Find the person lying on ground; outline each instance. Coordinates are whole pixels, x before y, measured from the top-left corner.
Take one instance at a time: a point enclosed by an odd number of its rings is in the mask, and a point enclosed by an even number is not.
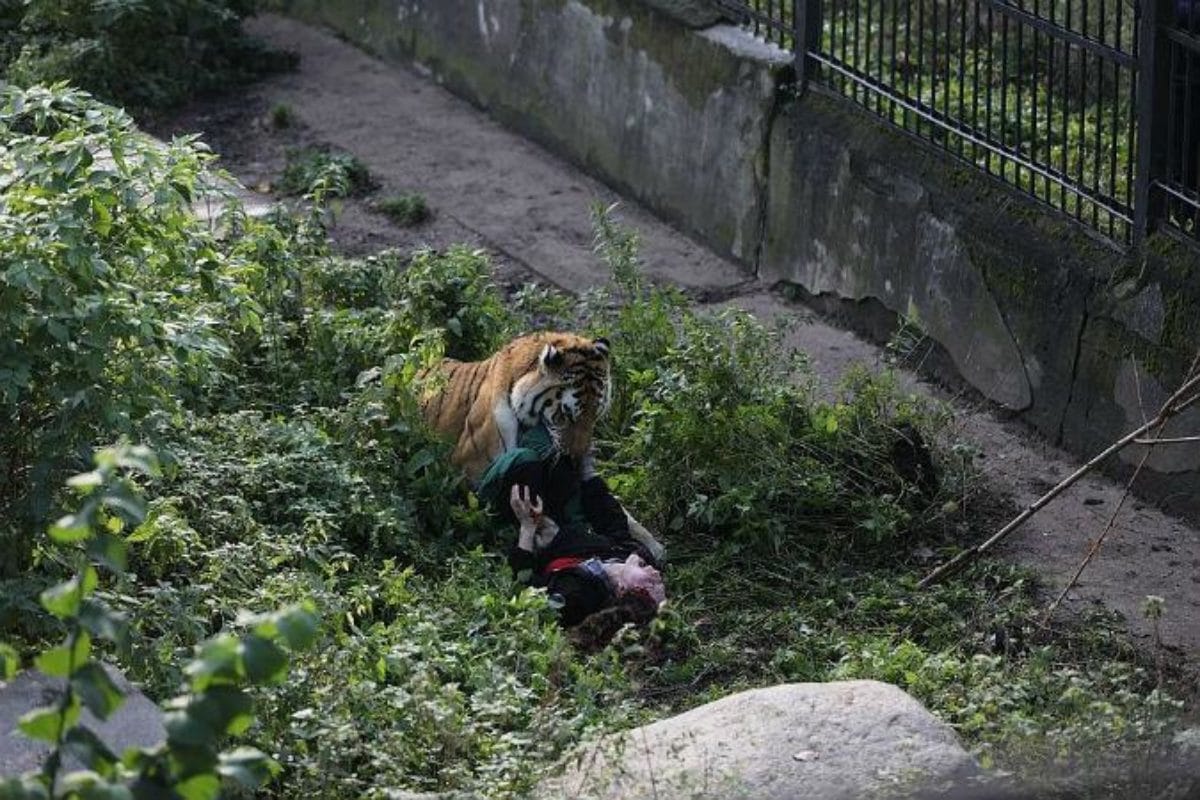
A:
[[[573,626],[606,609],[619,605],[629,607],[632,621],[648,621],[665,600],[665,589],[660,572],[646,560],[635,545],[632,549],[594,534],[586,537],[569,535],[544,513],[542,501],[527,486],[513,485],[510,496],[511,507],[519,523],[517,543],[510,549],[509,562],[515,573],[530,572],[529,585],[546,587],[551,605],[559,610],[560,619],[565,626]]]
[[[596,471],[591,453],[578,462],[555,449],[548,431],[541,425],[523,432],[517,446],[497,459],[483,476],[478,494],[519,527],[518,539],[509,551],[509,562],[516,574],[532,586],[545,587],[564,627],[576,625],[590,615],[619,603],[638,605],[652,617],[665,598],[663,582],[654,560],[645,547],[631,536],[626,512]]]

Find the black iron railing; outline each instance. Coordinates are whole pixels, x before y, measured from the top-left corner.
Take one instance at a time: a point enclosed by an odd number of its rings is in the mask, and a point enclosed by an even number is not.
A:
[[[1161,109],[1161,127],[1155,138],[1156,149],[1161,155],[1154,167],[1148,198],[1151,213],[1170,230],[1200,242],[1200,2],[1177,2],[1167,25],[1160,25],[1161,34],[1158,69],[1166,75],[1159,89],[1158,103]]]
[[[1200,243],[1200,0],[721,0],[717,0],[765,39],[796,53],[801,82],[813,81],[842,95],[894,125],[993,176],[1124,246],[1137,242],[1148,230],[1162,226]]]

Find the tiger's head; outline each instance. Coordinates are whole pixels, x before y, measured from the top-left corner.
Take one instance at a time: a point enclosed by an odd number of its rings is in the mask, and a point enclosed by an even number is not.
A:
[[[604,338],[590,339],[573,334],[550,333],[537,335],[534,340],[540,345],[531,368],[514,383],[510,395],[511,405],[522,425],[531,426],[541,422],[545,424],[558,450],[579,459],[586,453],[591,444],[596,421],[608,411],[612,397],[610,345]]]

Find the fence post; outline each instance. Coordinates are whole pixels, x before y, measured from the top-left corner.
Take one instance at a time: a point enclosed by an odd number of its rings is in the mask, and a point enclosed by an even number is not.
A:
[[[797,90],[802,92],[806,89],[808,81],[812,76],[814,64],[807,56],[808,52],[818,50],[821,41],[822,19],[821,0],[793,0],[793,48],[797,86]]]
[[[1139,247],[1150,230],[1162,217],[1165,205],[1160,194],[1150,191],[1155,177],[1161,174],[1165,158],[1165,134],[1168,123],[1167,114],[1170,100],[1169,50],[1164,45],[1160,27],[1171,22],[1171,0],[1140,0],[1139,7],[1138,47],[1136,155],[1133,204],[1134,220],[1132,235],[1133,245]]]

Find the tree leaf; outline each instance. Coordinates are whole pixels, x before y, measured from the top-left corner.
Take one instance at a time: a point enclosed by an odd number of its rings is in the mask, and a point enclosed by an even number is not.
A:
[[[9,681],[15,676],[20,666],[20,658],[18,653],[14,648],[7,644],[0,642],[0,682]]]
[[[244,731],[253,720],[252,713],[252,699],[241,690],[232,686],[215,686],[194,697],[186,706],[186,713],[219,733],[236,735]]]
[[[64,734],[78,722],[81,710],[78,702],[72,702],[64,711],[57,706],[37,708],[21,716],[18,722],[19,729],[27,736],[35,740],[48,742],[52,744],[57,743],[60,731]]]
[[[81,574],[71,579],[43,591],[40,596],[41,605],[49,612],[58,618],[63,619],[74,616],[78,613],[82,600],[95,589],[98,583],[98,576],[95,570],[91,565],[87,565]]]
[[[66,515],[51,526],[48,532],[52,540],[61,544],[68,544],[84,540],[90,535],[90,527],[85,518],[79,515]]]
[[[95,637],[107,639],[116,642],[122,641],[125,637],[127,630],[127,621],[123,615],[111,609],[104,603],[94,598],[87,598],[81,605],[78,615],[79,623]]]
[[[48,790],[38,781],[36,776],[28,776],[24,778],[0,778],[0,800],[49,800]]]
[[[101,532],[87,543],[87,554],[114,572],[121,573],[125,571],[127,564],[125,543],[122,539],[107,532]]]
[[[42,672],[52,677],[66,678],[87,663],[90,652],[91,638],[86,632],[79,632],[74,639],[73,650],[70,639],[62,645],[46,650],[35,659],[35,667]]]
[[[64,739],[64,750],[88,768],[97,772],[106,778],[112,777],[118,759],[105,743],[92,731],[86,727],[81,725],[72,729]]]
[[[281,772],[280,765],[257,749],[246,747],[240,747],[232,751],[222,754],[218,771],[222,776],[236,781],[248,790],[256,789]]]
[[[213,745],[218,737],[218,733],[198,718],[191,715],[185,710],[167,711],[162,718],[168,737],[168,742],[172,745],[198,746],[207,747]]]
[[[277,616],[276,623],[279,632],[290,650],[302,650],[308,648],[316,637],[319,625],[319,621],[310,602],[303,605],[290,607],[280,612]]]
[[[195,776],[178,784],[174,787],[178,795],[185,800],[215,800],[219,796],[220,780],[218,776],[210,773],[203,773]]]
[[[189,682],[193,691],[202,691],[214,683],[232,683],[238,680],[239,644],[235,637],[225,634],[209,640],[203,643],[197,656],[185,666],[184,671],[189,677]]]
[[[239,653],[247,679],[254,684],[269,683],[279,680],[286,676],[287,658],[284,652],[273,642],[255,635],[250,635],[243,638],[239,646]]]
[[[74,671],[71,677],[71,684],[86,708],[101,720],[106,720],[124,701],[124,694],[115,684],[102,666],[95,662],[89,662]]]

